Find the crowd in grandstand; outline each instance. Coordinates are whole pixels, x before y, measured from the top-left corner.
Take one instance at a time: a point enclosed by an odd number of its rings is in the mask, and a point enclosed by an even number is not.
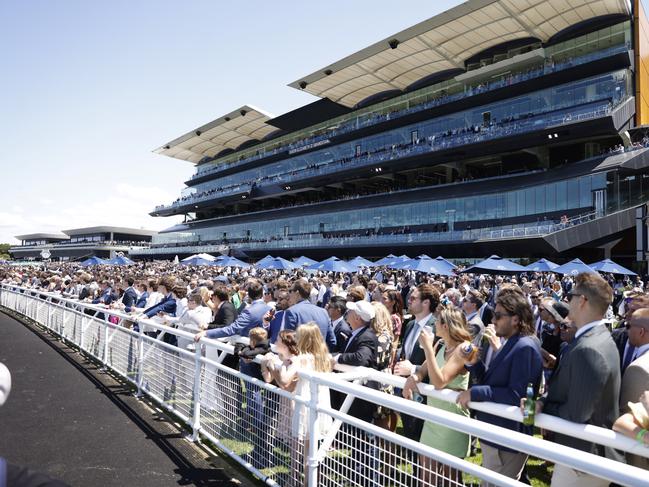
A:
[[[419,382],[460,392],[456,405],[428,397],[428,405],[469,416],[468,402],[487,401],[518,406],[525,397],[530,383],[539,397],[538,410],[570,421],[615,429],[648,446],[649,370],[649,299],[643,279],[588,273],[563,277],[550,273],[525,273],[517,277],[468,274],[446,277],[385,268],[361,268],[357,273],[339,273],[180,266],[164,262],[82,268],[73,263],[51,264],[47,267],[0,267],[0,282],[77,299],[195,333],[195,342],[203,338],[250,337],[250,345],[236,350],[240,360],[232,360],[227,365],[296,394],[305,394],[306,385],[296,372],[306,369],[329,372],[338,364],[364,366],[408,378],[403,392],[373,382],[367,385],[420,402]],[[467,434],[401,414],[402,435],[459,457],[468,457],[475,445]],[[482,440],[482,465],[513,478],[522,477],[528,456]],[[649,469],[648,459],[621,453],[580,439],[547,433],[555,442]],[[357,399],[350,410],[350,415],[394,431],[397,425],[396,412]],[[308,425],[303,408],[279,405],[288,418],[279,434],[304,440]],[[557,464],[552,485],[609,485],[605,481]],[[441,468],[448,479],[461,474],[423,458],[412,458],[416,475],[426,482],[434,469]],[[477,411],[477,419],[529,435],[533,427]],[[251,414],[262,415],[265,408],[261,392],[250,385],[245,391]],[[144,325],[142,332],[190,350],[195,344]],[[340,407],[345,395],[328,392],[319,396],[328,405]],[[371,470],[374,450],[367,448],[356,460]],[[316,424],[323,434],[329,426],[324,417]],[[374,437],[365,434],[363,443],[371,446]],[[259,355],[260,363],[250,361]]]

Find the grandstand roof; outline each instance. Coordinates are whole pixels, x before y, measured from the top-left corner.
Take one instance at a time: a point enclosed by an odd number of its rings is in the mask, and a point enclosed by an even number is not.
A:
[[[18,235],[14,237],[19,240],[50,240],[54,241],[67,240],[71,237],[67,235],[55,233],[34,233],[32,234]]]
[[[89,227],[66,230],[63,230],[63,233],[69,236],[85,235],[89,235],[105,233],[115,233],[138,236],[152,236],[157,234],[158,232],[150,230],[129,228],[114,226],[95,226],[93,227]]]
[[[535,38],[545,42],[562,30],[583,21],[604,15],[619,14],[631,14],[628,0],[506,0],[471,0],[389,37],[294,82],[290,86],[350,107],[373,95],[390,90],[403,90],[417,81],[432,74],[451,69],[465,69],[464,60],[490,47],[516,39]]]
[[[198,162],[205,157],[212,157],[227,149],[236,150],[241,144],[255,140],[260,140],[278,129],[265,123],[274,116],[250,105],[245,105],[239,108],[189,132],[153,151],[157,153],[194,163]]]

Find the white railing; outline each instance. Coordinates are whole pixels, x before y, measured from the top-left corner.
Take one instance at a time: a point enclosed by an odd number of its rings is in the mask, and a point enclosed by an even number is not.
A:
[[[95,359],[136,386],[138,394],[147,396],[177,417],[191,429],[193,440],[208,439],[268,485],[298,486],[385,485],[404,486],[418,483],[417,475],[433,484],[440,478],[452,485],[472,483],[472,476],[495,485],[518,486],[523,484],[467,461],[406,438],[347,414],[354,400],[364,400],[560,464],[624,485],[649,486],[649,476],[645,471],[604,458],[397,397],[363,386],[365,381],[374,380],[402,388],[405,379],[365,368],[340,367],[337,374],[300,373],[300,380],[309,384],[310,396],[297,396],[221,364],[234,349],[230,343],[204,339],[194,352],[181,346],[191,341],[194,335],[147,320],[139,321],[127,314],[37,291],[2,285],[0,289],[0,305],[36,322]],[[606,429],[573,423],[540,413],[535,420],[537,426],[649,458],[649,449],[628,438]],[[492,403],[470,403],[471,408],[517,421],[523,420],[517,407]],[[158,330],[160,339],[165,334],[174,334],[181,343],[179,348],[130,328],[136,323]],[[348,394],[339,411],[327,406],[320,395],[329,395],[328,389]],[[421,394],[453,402],[457,393],[449,390],[436,390],[431,386],[420,386]],[[423,458],[452,469],[448,471],[433,471]],[[315,424],[329,424],[319,434]]]

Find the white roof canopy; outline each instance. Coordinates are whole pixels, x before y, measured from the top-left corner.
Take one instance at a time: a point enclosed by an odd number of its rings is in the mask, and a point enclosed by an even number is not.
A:
[[[555,34],[570,26],[592,18],[610,14],[631,14],[629,0],[471,0],[387,38],[294,82],[290,86],[350,107],[372,95],[394,89],[402,90],[424,77],[450,69],[464,69],[465,60],[490,47],[509,41],[533,37],[545,42]]]
[[[261,140],[278,128],[265,123],[275,116],[249,105],[244,105],[236,110],[220,117],[152,151],[156,153],[195,163],[206,157],[212,157],[226,149],[235,149],[245,142],[252,140]]]

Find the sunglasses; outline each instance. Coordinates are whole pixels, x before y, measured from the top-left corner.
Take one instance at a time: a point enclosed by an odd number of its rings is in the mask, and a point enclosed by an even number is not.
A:
[[[504,317],[510,317],[514,315],[508,313],[502,312],[494,312],[494,314],[493,315],[496,320],[499,320]]]
[[[573,297],[580,296],[584,297],[586,300],[587,298],[584,294],[576,293],[575,293],[571,291],[566,294],[568,301],[571,301]]]

